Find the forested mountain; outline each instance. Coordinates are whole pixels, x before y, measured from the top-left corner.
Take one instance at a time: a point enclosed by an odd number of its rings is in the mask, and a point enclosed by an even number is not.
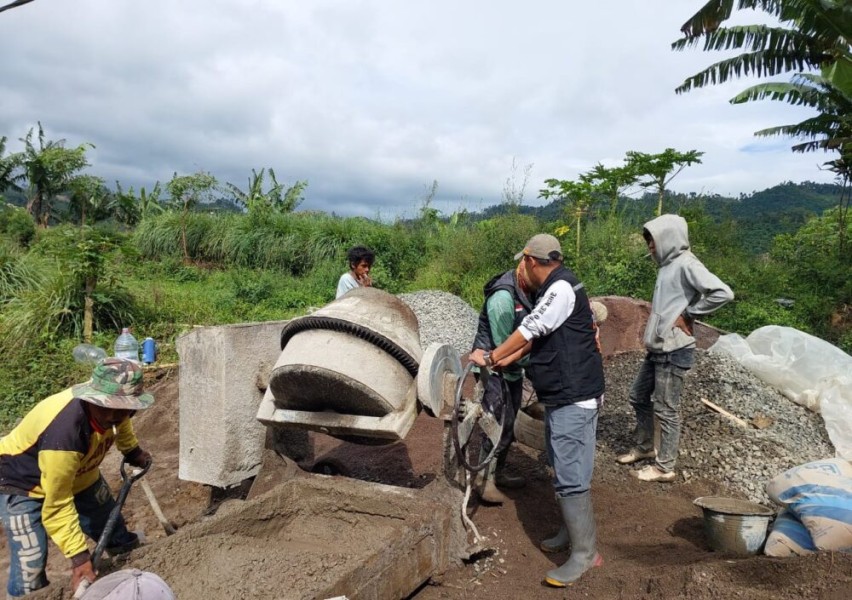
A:
[[[737,198],[718,195],[699,195],[695,193],[686,194],[667,192],[664,207],[665,212],[678,212],[686,209],[701,210],[718,222],[730,221],[734,223],[744,248],[756,254],[768,251],[774,236],[783,233],[792,233],[804,224],[809,217],[821,214],[827,209],[837,205],[841,189],[840,185],[806,182],[799,183],[787,182],[749,194],[742,194]],[[651,193],[639,198],[622,197],[619,201],[618,210],[624,217],[638,226],[652,217],[656,208],[657,197]],[[516,209],[521,213],[533,215],[549,222],[566,222],[561,202],[555,201],[540,207],[521,206]],[[504,204],[487,208],[472,218],[484,219],[508,212],[511,208]],[[591,211],[591,216],[609,209],[607,200]]]

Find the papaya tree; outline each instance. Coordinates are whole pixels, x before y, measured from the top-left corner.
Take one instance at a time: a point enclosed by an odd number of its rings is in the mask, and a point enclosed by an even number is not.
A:
[[[582,178],[589,181],[601,195],[608,199],[610,203],[610,212],[614,214],[617,208],[619,197],[628,189],[637,182],[638,176],[633,165],[628,163],[618,167],[606,167],[599,162],[592,170],[582,175]]]
[[[580,257],[581,242],[582,219],[588,212],[595,199],[597,189],[590,181],[581,177],[578,181],[550,179],[545,180],[546,188],[540,190],[540,197],[547,199],[554,199],[563,203],[563,209],[567,219],[574,221],[576,257]],[[557,229],[557,235],[563,235],[571,229],[567,225]]]
[[[626,165],[635,173],[639,186],[656,191],[658,198],[656,213],[657,217],[663,214],[663,202],[666,189],[669,183],[685,168],[693,164],[700,164],[704,153],[696,150],[681,152],[671,148],[667,149],[660,153],[652,154],[636,151],[627,151],[626,156]]]

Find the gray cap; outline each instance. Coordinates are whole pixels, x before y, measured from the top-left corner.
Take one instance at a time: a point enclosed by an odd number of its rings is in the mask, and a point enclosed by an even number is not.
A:
[[[168,585],[156,574],[135,569],[124,569],[110,574],[97,580],[88,588],[83,596],[83,600],[175,600],[175,595]]]
[[[558,260],[562,260],[563,256],[560,242],[555,236],[548,234],[537,234],[530,239],[523,250],[514,256],[514,260],[519,260],[523,256],[531,256],[539,259],[548,260],[554,259]]]

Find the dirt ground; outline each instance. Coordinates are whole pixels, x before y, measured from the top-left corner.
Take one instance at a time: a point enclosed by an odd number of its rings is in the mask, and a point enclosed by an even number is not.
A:
[[[628,476],[627,469],[616,464],[611,450],[599,446],[592,492],[598,528],[599,549],[606,562],[565,591],[542,586],[544,572],[568,559],[566,554],[546,555],[538,549],[539,541],[555,532],[560,522],[547,467],[541,453],[516,443],[509,455],[509,470],[525,476],[529,484],[523,489],[506,491],[511,501],[501,506],[474,506],[472,517],[489,549],[460,567],[434,576],[410,597],[416,600],[483,598],[509,600],[521,598],[689,598],[701,600],[736,598],[771,600],[807,598],[837,600],[852,598],[852,555],[826,554],[790,559],[775,559],[763,556],[737,559],[718,555],[707,548],[700,509],[691,504],[699,496],[727,493],[720,484],[699,479],[673,484],[644,484]],[[135,417],[135,426],[144,446],[152,451],[156,463],[146,477],[166,516],[179,528],[206,518],[217,510],[232,510],[240,500],[231,499],[247,492],[248,486],[225,492],[178,479],[178,396],[177,369],[149,373],[149,385],[156,398],[155,406]],[[405,441],[390,446],[361,446],[312,433],[315,463],[339,465],[353,478],[409,488],[423,488],[442,476],[442,422],[422,412]],[[142,529],[150,540],[166,537],[138,483],[131,491],[124,513],[131,529]],[[197,560],[221,560],[228,547],[228,540],[211,540],[211,546],[179,563],[161,564],[159,574],[167,580],[182,570],[198,568]],[[52,547],[48,573],[55,585],[67,584],[67,561]],[[101,469],[116,491],[120,485],[117,453],[112,452]],[[54,585],[35,596],[42,598],[70,598],[70,594]],[[5,544],[0,552],[0,568],[5,575],[9,557]],[[252,548],[239,547],[241,553],[252,553]],[[603,340],[605,346],[612,347],[613,340]],[[256,597],[242,593],[233,597]]]

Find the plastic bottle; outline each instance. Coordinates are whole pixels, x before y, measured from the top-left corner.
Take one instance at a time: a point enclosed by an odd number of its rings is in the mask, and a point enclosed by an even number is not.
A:
[[[133,360],[139,362],[139,345],[137,340],[130,332],[128,328],[123,328],[121,334],[116,340],[114,346],[114,356],[120,358],[124,358]]]
[[[89,344],[79,344],[73,348],[72,355],[76,362],[87,364],[96,364],[106,357],[106,353],[102,348]]]
[[[146,337],[142,344],[142,363],[149,364],[156,362],[157,352],[157,345],[154,339],[150,337]]]

